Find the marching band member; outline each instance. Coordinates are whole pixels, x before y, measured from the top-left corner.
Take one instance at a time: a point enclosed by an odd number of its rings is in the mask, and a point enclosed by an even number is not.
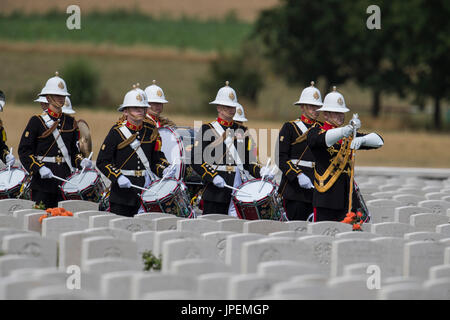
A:
[[[147,96],[149,105],[146,116],[147,117],[146,121],[152,123],[158,128],[166,126],[169,127],[174,127],[176,124],[167,118],[160,116],[164,108],[164,104],[169,103],[166,99],[163,91],[160,87],[156,85],[156,80],[153,80],[153,84],[149,86],[144,90]]]
[[[92,160],[83,158],[78,147],[79,132],[75,118],[61,112],[65,99],[69,95],[65,81],[56,72],[55,76],[48,80],[40,95],[45,97],[48,102],[48,108],[38,115],[31,117],[22,135],[18,151],[21,163],[32,176],[31,184],[32,200],[38,203],[42,202],[47,208],[56,207],[62,199],[61,192],[59,188],[60,182],[51,178],[56,177],[66,179],[77,168],[93,168]]]
[[[373,149],[381,147],[384,143],[382,138],[376,133],[365,134],[357,133],[354,139],[352,135],[361,125],[360,119],[352,119],[348,125],[343,126],[346,112],[350,111],[346,106],[343,95],[336,91],[336,86],[325,98],[322,107],[316,111],[322,112],[325,120],[324,125],[316,124],[307,132],[307,143],[315,158],[313,203],[314,211],[314,221],[342,221],[347,213],[349,208],[350,183],[352,174],[352,150],[363,149]],[[352,193],[352,210],[358,207],[359,202],[354,192]]]
[[[261,169],[259,164],[252,162],[252,158],[250,153],[251,141],[247,128],[233,121],[238,104],[235,90],[229,86],[227,81],[226,86],[219,89],[215,100],[209,103],[217,106],[218,117],[215,121],[202,125],[201,129],[197,136],[192,154],[192,162],[194,170],[199,174],[206,185],[202,196],[203,202],[203,214],[207,214],[216,213],[237,216],[234,206],[231,202],[231,193],[230,186],[235,188],[250,177],[245,176],[245,169],[254,177],[259,178],[261,174],[268,173]]]
[[[13,154],[10,154],[10,150],[6,144],[7,138],[6,132],[4,127],[3,124],[2,120],[0,120],[0,144],[1,160],[8,166],[13,166],[15,162],[15,158]],[[0,90],[0,112],[4,112],[3,111],[5,104],[5,97],[4,93]]]
[[[144,91],[135,86],[125,96],[122,104],[117,110],[123,112],[125,121],[120,121],[111,128],[100,149],[97,159],[97,167],[111,182],[110,205],[110,212],[120,215],[131,217],[138,213],[140,205],[139,190],[132,188],[132,184],[141,187],[148,183],[152,175],[172,177],[175,172],[167,161],[161,149],[161,140],[157,129],[152,125],[144,121],[148,105],[147,98]]]
[[[319,114],[317,111],[322,105],[322,101],[320,91],[314,86],[314,82],[311,82],[311,86],[304,89],[301,94],[299,100],[293,105],[299,105],[301,109],[302,113],[300,118],[285,123],[280,131],[278,145],[279,143],[278,154],[279,166],[282,172],[282,177],[279,189],[284,201],[284,206],[289,220],[307,220],[309,216],[313,213],[312,201],[313,195],[313,179],[314,157],[307,145],[306,138],[306,132],[316,123]]]

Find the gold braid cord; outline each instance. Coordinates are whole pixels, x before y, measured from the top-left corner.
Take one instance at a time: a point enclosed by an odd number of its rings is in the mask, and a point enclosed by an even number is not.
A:
[[[329,190],[334,184],[339,177],[343,172],[348,163],[351,154],[350,145],[352,139],[344,139],[341,147],[338,153],[334,158],[332,162],[326,170],[323,175],[319,175],[315,169],[314,173],[315,177],[314,185],[318,192],[324,193]]]

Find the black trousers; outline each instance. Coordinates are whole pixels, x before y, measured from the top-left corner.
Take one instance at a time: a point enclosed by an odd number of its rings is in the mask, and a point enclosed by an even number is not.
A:
[[[203,200],[203,215],[208,214],[221,214],[228,215],[229,203],[221,203],[217,202],[207,201]]]
[[[109,212],[119,215],[128,217],[132,217],[137,214],[140,206],[140,203],[136,206],[131,206],[110,202]]]
[[[338,210],[321,207],[315,207],[314,210],[314,222],[325,221],[335,221],[339,222],[343,220],[347,214],[347,210],[345,209]]]
[[[33,201],[38,205],[42,202],[45,206],[47,208],[54,208],[58,207],[58,202],[64,200],[61,193],[53,193],[45,192],[41,190],[32,190],[31,195],[32,201]]]
[[[308,218],[313,212],[313,208],[312,203],[304,202],[302,201],[288,200],[284,199],[284,205],[288,219],[291,221],[299,220],[306,221]]]

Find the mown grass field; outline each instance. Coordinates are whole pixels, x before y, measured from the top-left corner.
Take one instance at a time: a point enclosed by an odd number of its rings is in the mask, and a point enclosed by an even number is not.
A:
[[[103,44],[108,43],[122,46],[143,45],[150,45],[154,47],[168,47],[180,49],[194,49],[199,51],[236,50],[243,39],[250,33],[252,28],[251,24],[233,19],[221,20],[210,20],[202,21],[189,18],[176,19],[156,18],[136,12],[118,11],[112,11],[103,13],[90,13],[82,15],[80,30],[70,30],[65,26],[68,15],[62,12],[53,12],[40,15],[36,14],[28,15],[18,13],[10,15],[0,15],[0,40],[35,42],[37,41],[62,42]]]
[[[385,144],[380,150],[362,151],[358,152],[356,164],[360,166],[379,166],[449,168],[450,160],[450,149],[445,146],[450,146],[450,135],[408,132],[392,132],[380,129],[376,131],[384,137]],[[39,104],[23,106],[7,104],[4,112],[0,115],[6,129],[8,139],[7,144],[13,148],[13,152],[17,157],[17,150],[21,135],[30,117],[41,112]],[[100,110],[91,111],[84,109],[74,109],[78,112],[74,115],[76,119],[84,119],[89,124],[93,142],[94,160],[107,133],[120,116],[119,112]],[[268,154],[260,152],[261,162],[265,162],[267,156],[273,157],[270,151],[275,141],[270,139],[271,129],[280,129],[283,122],[275,121],[258,121],[250,120],[247,124],[250,129],[267,129]],[[195,121],[201,121],[208,122],[213,120],[214,116],[200,117],[195,115],[183,116],[168,112],[167,116],[180,126],[193,126]],[[259,143],[258,147],[260,151],[264,147]]]

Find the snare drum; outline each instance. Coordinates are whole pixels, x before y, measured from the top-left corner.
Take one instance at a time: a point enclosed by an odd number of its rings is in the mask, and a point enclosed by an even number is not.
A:
[[[26,183],[28,175],[25,170],[17,167],[11,167],[10,169],[6,168],[0,170],[0,199],[13,198],[17,198],[21,193],[21,189]]]
[[[161,212],[175,215],[175,216],[187,218],[194,218],[195,214],[190,205],[186,192],[186,187],[183,182],[177,180],[169,177],[160,183],[161,180],[156,180],[149,186],[148,190],[141,193],[141,203],[146,212]]]
[[[103,191],[105,190],[105,186],[102,180],[100,174],[96,170],[90,169],[86,169],[83,173],[77,172],[73,174],[67,178],[68,182],[63,182],[61,188],[64,200],[82,200],[95,202],[99,202],[102,196]]]
[[[236,208],[239,218],[250,220],[258,220],[262,219],[269,220],[284,220],[283,208],[278,197],[277,190],[277,185],[269,181],[263,181],[260,179],[253,179],[241,184],[238,188],[239,190],[233,192],[232,200]]]

